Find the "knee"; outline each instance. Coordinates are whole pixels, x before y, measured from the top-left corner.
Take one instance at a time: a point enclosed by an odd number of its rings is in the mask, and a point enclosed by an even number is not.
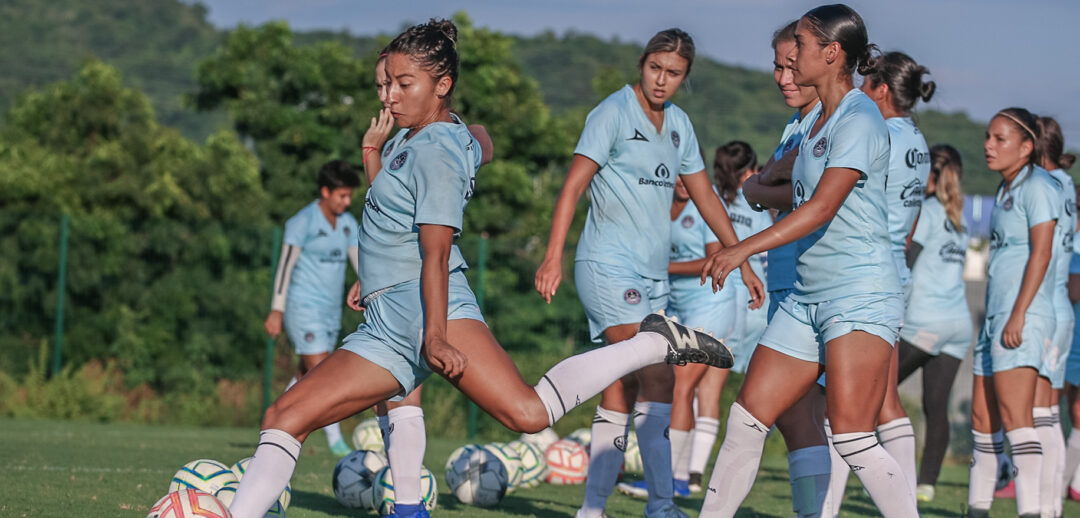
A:
[[[534,402],[524,403],[517,404],[496,416],[499,421],[510,430],[519,433],[535,433],[541,431],[549,426],[549,418],[546,410],[543,404],[538,399]]]

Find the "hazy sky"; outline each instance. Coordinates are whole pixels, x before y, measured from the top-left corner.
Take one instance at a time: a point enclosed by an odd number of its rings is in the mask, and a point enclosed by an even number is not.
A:
[[[1065,130],[1067,148],[1080,149],[1080,59],[1075,26],[1080,17],[1080,0],[852,0],[847,2],[864,17],[872,40],[884,50],[903,50],[930,69],[939,88],[929,106],[944,111],[964,111],[977,121],[985,121],[1001,108],[1020,105],[1038,114],[1055,116]],[[635,0],[550,0],[539,2],[484,0],[409,0],[401,1],[315,0],[201,0],[210,10],[210,21],[223,28],[242,23],[256,24],[273,19],[286,19],[294,29],[345,29],[354,34],[394,33],[406,23],[422,21],[434,16],[447,17],[458,10],[466,10],[477,25],[515,34],[530,35],[550,29],[560,34],[568,30],[642,43],[657,31],[677,25],[694,36],[699,52],[726,63],[771,70],[770,37],[775,29],[822,2],[803,0],[689,0],[662,2]]]

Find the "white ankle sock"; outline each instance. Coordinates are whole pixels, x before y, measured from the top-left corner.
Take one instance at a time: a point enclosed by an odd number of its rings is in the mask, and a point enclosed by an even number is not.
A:
[[[918,517],[915,495],[910,490],[906,483],[901,483],[902,470],[895,460],[878,442],[873,432],[862,432],[842,433],[832,435],[835,449],[851,468],[867,490],[883,518]]]
[[[329,446],[333,446],[339,441],[343,440],[341,432],[339,423],[333,423],[322,428],[326,435]]]
[[[876,431],[881,445],[897,462],[901,466],[904,475],[910,487],[911,493],[915,494],[917,479],[915,434],[909,417],[903,417],[888,422],[878,426]]]
[[[387,417],[389,430],[386,451],[393,479],[395,494],[395,504],[415,505],[421,503],[421,493],[420,478],[424,454],[426,449],[426,434],[423,410],[415,406],[404,406],[389,410]]]
[[[1043,516],[1056,517],[1054,501],[1060,499],[1055,479],[1058,479],[1056,459],[1064,454],[1064,451],[1057,451],[1058,443],[1055,436],[1058,432],[1054,425],[1051,407],[1033,407],[1033,419],[1035,427],[1043,453],[1043,460],[1039,482],[1040,512]]]
[[[1060,412],[1060,407],[1056,405],[1051,408],[1054,433],[1053,438],[1056,442],[1056,454],[1052,457],[1055,462],[1054,478],[1053,479],[1054,486],[1053,490],[1055,495],[1059,495],[1054,500],[1055,505],[1054,507],[1055,517],[1062,516],[1064,500],[1066,491],[1064,482],[1065,462],[1065,458],[1067,454],[1067,448],[1064,435],[1061,426],[1059,410]]]
[[[703,474],[718,434],[719,424],[719,420],[714,418],[706,417],[697,417],[695,420],[695,428],[692,430],[689,463],[689,473]]]
[[[687,481],[689,477],[690,438],[692,434],[692,430],[682,430],[670,429],[669,436],[671,447],[671,454],[673,465],[672,469],[674,478],[678,480]]]
[[[733,516],[749,493],[755,481],[768,431],[769,430],[736,401],[730,408],[725,435],[706,491],[700,518],[725,518]]]
[[[968,504],[970,508],[988,511],[992,505],[999,466],[998,455],[1003,449],[1003,444],[995,443],[992,434],[987,434],[972,430],[973,438],[973,449],[969,475],[969,485]]]
[[[850,472],[850,468],[848,465],[836,450],[833,444],[833,435],[829,421],[826,419],[824,425],[830,452],[830,458],[831,474],[829,488],[827,492],[822,514],[828,518],[834,517],[838,515],[843,500],[846,487]]]
[[[591,429],[590,459],[586,481],[584,501],[578,516],[591,518],[601,516],[605,509],[607,500],[614,488],[619,471],[622,465],[629,424],[629,414],[609,410],[598,406]]]
[[[1075,491],[1080,491],[1080,428],[1073,427],[1068,438],[1066,458],[1065,475],[1064,482],[1066,486],[1071,488]]]
[[[646,366],[664,362],[668,346],[667,340],[660,334],[642,331],[630,339],[567,358],[550,369],[534,388],[549,413],[549,424],[553,424],[568,411],[597,394],[617,380]]]
[[[804,448],[790,452],[788,456],[789,464],[789,473],[792,495],[793,510],[799,518],[818,518],[822,516],[822,508],[831,478],[830,454],[828,445],[823,445]]]
[[[1034,428],[1026,427],[1005,432],[1010,444],[1013,461],[1017,470],[1017,475],[1015,480],[1017,513],[1020,515],[1040,513],[1040,481],[1042,474],[1043,454],[1038,432]]]
[[[671,403],[649,402],[637,402],[634,407],[633,419],[643,463],[644,477],[649,492],[646,514],[655,513],[673,504],[673,493],[671,449],[669,431]]]
[[[302,446],[294,437],[283,431],[269,428],[260,433],[259,443],[238,488],[230,510],[233,518],[262,518],[285,489],[293,473]]]

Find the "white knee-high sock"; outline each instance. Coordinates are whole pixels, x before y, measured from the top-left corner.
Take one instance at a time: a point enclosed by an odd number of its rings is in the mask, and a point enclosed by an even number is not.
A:
[[[829,447],[825,445],[803,448],[790,452],[788,456],[789,464],[789,473],[792,495],[793,510],[799,518],[817,518],[822,516],[822,508],[828,489],[832,473]]]
[[[627,434],[629,427],[629,414],[609,410],[598,406],[591,429],[590,459],[583,504],[577,516],[581,518],[592,518],[601,516],[605,509],[607,499],[614,488],[618,474],[623,462]]]
[[[1043,454],[1043,459],[1039,484],[1040,506],[1040,513],[1045,517],[1056,518],[1054,500],[1060,500],[1055,479],[1059,478],[1056,467],[1056,457],[1065,453],[1057,451],[1057,442],[1054,436],[1057,432],[1053,425],[1053,415],[1050,407],[1033,407],[1033,419]]]
[[[879,444],[873,432],[834,433],[833,443],[836,450],[863,484],[882,516],[886,518],[918,517],[915,495],[911,492],[900,467],[893,457]]]
[[[1056,405],[1051,407],[1054,433],[1053,438],[1056,442],[1055,448],[1057,453],[1053,458],[1055,462],[1054,483],[1053,494],[1058,495],[1055,499],[1055,517],[1062,516],[1064,500],[1066,491],[1064,482],[1065,458],[1067,454],[1067,448],[1060,421],[1060,407]]]
[[[850,468],[844,460],[836,450],[833,443],[833,435],[829,421],[826,419],[824,425],[830,452],[830,460],[831,472],[830,482],[823,508],[822,514],[830,518],[838,515],[843,500],[846,487],[850,472]]]
[[[567,358],[550,369],[534,387],[549,414],[549,424],[552,425],[568,411],[597,394],[617,380],[646,366],[665,362],[668,345],[667,340],[660,334],[642,331],[630,339]]]
[[[973,438],[973,449],[969,477],[969,491],[968,506],[973,509],[989,511],[993,501],[996,481],[999,470],[998,454],[1004,449],[1003,444],[994,442],[992,434],[987,434],[972,430]]]
[[[338,442],[344,440],[340,428],[340,424],[335,422],[322,428],[326,435],[329,446],[333,446]]]
[[[415,505],[421,503],[421,494],[420,479],[424,454],[426,449],[426,433],[423,410],[415,406],[405,406],[392,409],[388,412],[389,431],[386,451],[393,479],[395,492],[395,504]]]
[[[768,431],[764,425],[736,402],[730,408],[725,435],[711,475],[700,515],[701,518],[727,518],[733,516],[750,491],[755,481]]]
[[[878,426],[877,431],[880,444],[897,462],[901,467],[910,487],[911,493],[915,494],[917,480],[916,455],[916,443],[914,430],[909,417],[902,417]]]
[[[262,518],[285,489],[293,473],[301,448],[301,443],[284,431],[268,428],[260,433],[259,443],[252,459],[238,488],[230,510],[233,518]]]
[[[1024,427],[1006,432],[1017,473],[1015,481],[1017,513],[1021,515],[1040,513],[1040,481],[1042,474],[1043,454],[1038,432],[1033,427]]]
[[[671,429],[669,435],[671,447],[671,454],[673,465],[672,469],[674,478],[680,480],[685,481],[689,479],[690,438],[694,430],[681,430]]]
[[[671,446],[669,438],[671,403],[649,402],[637,402],[634,407],[634,425],[642,458],[645,479],[649,495],[646,507],[647,513],[656,513],[673,503],[673,482],[671,452]]]
[[[697,417],[695,420],[695,426],[692,431],[691,440],[689,464],[689,473],[703,474],[718,434],[719,426],[719,420],[714,418],[706,417]]]
[[[1066,487],[1071,487],[1076,491],[1080,491],[1080,428],[1073,427],[1068,438],[1064,481]]]

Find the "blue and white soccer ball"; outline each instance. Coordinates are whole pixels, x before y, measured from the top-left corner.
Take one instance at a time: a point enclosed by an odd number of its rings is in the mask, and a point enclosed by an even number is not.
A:
[[[591,441],[591,428],[579,428],[565,438],[577,442],[584,447],[587,452],[590,451]]]
[[[500,460],[506,469],[508,476],[508,481],[507,494],[511,493],[517,490],[521,485],[524,479],[524,469],[522,465],[520,457],[516,449],[506,443],[496,442],[485,445],[484,448]]]
[[[373,482],[371,494],[372,501],[370,506],[382,516],[389,516],[395,513],[395,493],[393,477],[389,465],[377,473]],[[421,500],[429,513],[436,509],[438,492],[437,484],[434,476],[426,467],[422,467],[420,479]]]
[[[493,454],[479,445],[468,445],[455,450],[447,462],[446,481],[451,493],[462,503],[483,507],[491,507],[499,503],[506,494],[509,482],[506,466]]]
[[[238,483],[236,485],[228,484],[215,495],[223,502],[227,505],[231,505],[232,499],[234,498]],[[252,457],[248,457],[238,461],[231,466],[231,471],[235,474],[238,481],[241,480],[246,472]],[[291,501],[291,484],[287,484],[285,489],[279,497],[278,501],[283,512],[287,509]]]
[[[628,433],[624,453],[624,464],[623,468],[625,472],[641,474],[644,473],[643,467],[643,463],[636,435],[636,433]]]
[[[340,460],[335,467],[333,475],[333,488],[336,499],[345,507],[354,508],[371,508],[371,492],[376,474],[388,465],[385,455],[380,451],[358,450],[351,453]]]
[[[545,479],[548,471],[545,455],[545,451],[540,449],[538,445],[528,442],[518,440],[508,443],[518,454],[521,464],[523,472],[521,486],[526,487],[536,487]]]
[[[363,421],[353,430],[352,439],[353,445],[355,450],[385,451],[385,447],[383,439],[382,432],[377,420],[372,418]]]
[[[187,489],[195,489],[211,495],[215,495],[228,484],[238,482],[237,478],[230,468],[217,461],[209,459],[199,459],[186,464],[174,474],[168,489],[169,493]]]

